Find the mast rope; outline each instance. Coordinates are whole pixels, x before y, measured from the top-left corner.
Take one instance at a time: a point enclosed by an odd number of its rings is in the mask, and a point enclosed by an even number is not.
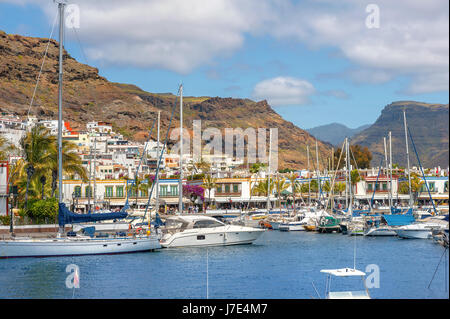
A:
[[[166,137],[164,142],[163,147],[160,152],[157,167],[156,172],[156,176],[158,176],[161,162],[162,158],[162,154],[163,156],[168,141],[170,128],[171,128],[172,122],[174,115],[178,99],[178,96],[176,96],[173,107],[170,119],[168,129],[167,127]],[[149,207],[154,188],[154,187],[156,183],[152,183],[152,186],[149,194],[147,203],[144,214],[142,218],[142,221],[144,221]],[[151,212],[150,214],[150,219],[151,217]],[[156,214],[158,213],[157,211]]]
[[[40,70],[38,76],[35,86],[30,103],[27,113],[27,119],[29,119],[29,116],[32,105],[33,104],[40,78],[47,55],[51,38],[52,38],[58,15],[58,10],[56,10],[56,12],[51,31],[49,36],[44,54],[43,60],[41,64]]]

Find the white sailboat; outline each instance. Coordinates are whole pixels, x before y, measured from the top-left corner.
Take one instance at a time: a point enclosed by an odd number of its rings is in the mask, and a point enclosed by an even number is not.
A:
[[[30,238],[17,238],[13,236],[11,240],[0,240],[0,258],[27,257],[73,256],[82,255],[127,253],[147,251],[151,251],[162,247],[155,235],[135,235],[131,237],[118,236],[97,238],[92,236],[76,236],[64,234],[64,225],[78,222],[95,221],[127,217],[127,213],[123,211],[118,213],[86,214],[76,214],[69,211],[63,202],[62,183],[63,166],[62,165],[62,111],[63,47],[64,17],[64,9],[65,3],[59,1],[58,5],[59,11],[59,77],[58,104],[58,157],[59,199],[59,223],[60,229],[57,237],[44,239]]]

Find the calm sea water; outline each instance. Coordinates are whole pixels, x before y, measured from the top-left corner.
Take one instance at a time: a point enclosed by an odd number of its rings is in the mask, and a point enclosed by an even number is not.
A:
[[[154,252],[118,255],[45,258],[0,259],[0,298],[190,298],[219,298],[257,298],[304,299],[317,298],[312,282],[323,298],[326,275],[319,273],[321,269],[353,267],[355,244],[356,248],[356,267],[364,271],[367,265],[376,264],[380,271],[380,288],[369,289],[372,298],[449,298],[445,283],[448,254],[443,256],[440,266],[435,270],[445,249],[431,240],[404,240],[394,237],[378,238],[354,237],[338,234],[318,234],[306,232],[290,232],[266,231],[253,245],[187,249],[168,249]],[[77,264],[80,270],[80,289],[67,289],[65,283],[68,274],[65,267],[70,264]],[[342,279],[333,279],[332,286],[336,290],[362,290],[362,282]],[[435,272],[432,284],[428,286]]]

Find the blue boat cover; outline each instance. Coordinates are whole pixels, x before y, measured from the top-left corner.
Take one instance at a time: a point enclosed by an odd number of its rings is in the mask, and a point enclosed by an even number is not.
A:
[[[67,224],[72,224],[79,223],[100,221],[104,220],[121,219],[126,217],[129,215],[123,211],[118,212],[90,214],[77,214],[72,212],[68,209],[64,203],[59,203],[58,222],[59,226],[63,227]]]
[[[408,225],[416,221],[413,215],[408,213],[406,214],[398,215],[400,214],[392,215],[383,215],[383,217],[386,221],[389,226],[399,226]]]
[[[403,209],[399,208],[391,207],[391,213],[394,214],[404,214],[402,213],[408,214],[412,214],[412,208],[410,208],[405,212],[401,210]]]

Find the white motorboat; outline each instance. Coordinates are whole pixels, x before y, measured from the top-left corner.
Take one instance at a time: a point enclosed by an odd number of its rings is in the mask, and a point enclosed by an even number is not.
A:
[[[441,229],[443,227],[441,224],[429,223],[414,223],[404,226],[400,226],[394,229],[396,233],[400,238],[413,239],[427,239],[431,237],[433,230]]]
[[[307,223],[306,221],[299,221],[295,222],[283,223],[279,225],[279,230],[282,231],[305,231],[305,230],[304,226],[308,224]]]
[[[296,220],[284,222],[279,225],[279,230],[282,231],[305,231],[305,230],[304,226],[307,225],[310,220],[310,217],[296,216],[295,218]]]
[[[344,268],[340,269],[324,269],[320,271],[327,274],[328,274],[327,279],[326,288],[327,286],[326,295],[326,299],[371,299],[367,288],[365,284],[365,273],[359,270],[350,268]],[[338,291],[334,292],[330,291],[331,276],[340,277],[361,277],[364,285],[365,290],[355,291]]]
[[[393,227],[386,225],[382,225],[384,226],[374,226],[366,230],[367,231],[363,234],[366,236],[396,236],[397,234]]]
[[[160,229],[162,233],[162,237],[160,241],[162,247],[166,248],[181,247],[221,246],[243,244],[251,244],[265,231],[262,229],[233,225],[227,225],[214,218],[200,215],[191,215],[189,216],[177,216],[169,217],[165,222],[165,226]]]

